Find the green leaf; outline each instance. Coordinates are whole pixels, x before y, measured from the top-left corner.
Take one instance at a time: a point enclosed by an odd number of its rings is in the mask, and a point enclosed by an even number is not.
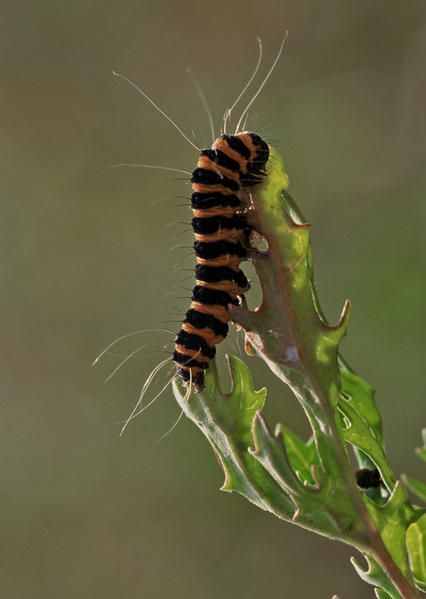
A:
[[[226,426],[231,433],[237,444],[245,449],[252,444],[252,425],[255,414],[263,408],[266,398],[267,392],[265,388],[258,391],[254,390],[251,374],[246,364],[240,359],[232,355],[227,356],[232,379],[232,389],[230,393],[224,396],[223,400],[218,402],[216,406],[217,413],[221,420]]]
[[[342,430],[343,438],[366,454],[372,461],[380,471],[381,477],[390,492],[394,488],[395,482],[394,475],[387,461],[381,442],[375,435],[372,428],[364,417],[364,413],[361,411],[362,416],[355,408],[356,404],[353,403],[353,400],[341,399],[338,406],[345,419],[346,425]]]
[[[376,596],[382,599],[401,599],[401,596],[382,569],[372,557],[365,555],[364,556],[367,563],[367,569],[362,568],[362,567],[355,558],[351,557],[351,562],[361,579],[368,584],[378,587],[375,591]]]
[[[278,484],[282,488],[284,488],[297,507],[297,511],[293,517],[293,521],[297,521],[304,526],[319,531],[332,537],[342,537],[341,526],[337,518],[326,508],[326,501],[330,491],[330,479],[323,479],[321,487],[317,485],[313,486],[304,485],[297,476],[290,463],[284,441],[280,433],[276,436],[270,433],[265,422],[259,413],[257,414],[254,423],[253,434],[255,442],[255,450],[251,452]]]
[[[374,389],[362,379],[356,375],[348,368],[343,359],[339,355],[339,363],[341,370],[342,385],[341,390],[341,398],[338,405],[339,410],[343,418],[340,420],[341,430],[344,439],[356,449],[356,454],[360,467],[370,467],[374,464],[379,470],[382,478],[390,493],[395,483],[394,476],[385,456],[382,432],[382,421],[374,399]]]
[[[283,436],[279,425],[278,436],[271,435],[259,411],[264,405],[266,390],[255,391],[248,367],[239,359],[230,355],[229,360],[232,382],[232,390],[224,396],[219,388],[216,367],[214,361],[205,378],[205,388],[202,392],[194,394],[185,402],[185,395],[178,383],[174,383],[175,396],[185,413],[201,430],[213,447],[225,474],[225,480],[222,490],[238,492],[256,505],[284,519],[327,536],[344,540],[363,538],[363,529],[346,489],[344,480],[325,471],[323,461],[318,458],[316,447],[312,441],[305,444],[294,434],[287,430]],[[327,448],[327,435],[320,432],[321,424],[313,406],[311,417],[320,439],[319,446]],[[333,470],[331,453],[324,462]]]
[[[341,391],[343,395],[357,414],[361,416],[365,423],[370,429],[379,444],[382,445],[382,420],[374,399],[374,389],[365,381],[347,369],[341,368]]]
[[[268,244],[268,252],[252,252],[251,257],[262,284],[263,302],[259,309],[251,312],[241,307],[230,307],[231,317],[244,328],[250,344],[269,365],[277,375],[294,389],[302,382],[298,374],[310,382],[314,378],[321,388],[320,399],[326,410],[338,403],[340,382],[337,361],[338,345],[346,331],[349,314],[349,303],[345,304],[340,320],[336,325],[328,324],[321,310],[313,281],[310,241],[310,226],[287,191],[288,179],[279,154],[271,147],[271,158],[268,165],[268,175],[263,182],[252,194],[253,210],[250,215],[255,229],[260,232]]]
[[[251,433],[252,420],[256,411],[263,406],[266,395],[266,389],[258,391],[254,390],[250,373],[246,365],[238,358],[231,356],[228,358],[232,381],[232,391],[225,395],[220,391],[215,361],[211,365],[205,376],[205,389],[199,393],[193,393],[188,400],[184,391],[176,380],[173,385],[175,397],[185,413],[201,430],[212,446],[225,474],[225,481],[221,490],[238,492],[260,508],[274,513],[280,518],[291,520],[296,509],[291,500],[248,451],[248,447],[253,444]]]
[[[410,567],[415,579],[416,584],[421,590],[426,591],[426,513],[425,513],[408,527],[406,537],[406,543]]]
[[[408,503],[407,492],[399,480],[395,486],[391,495],[385,504],[379,506],[366,495],[363,496],[365,502],[373,521],[380,533],[382,539],[387,549],[391,555],[395,563],[406,576],[411,574],[407,558],[405,540],[407,525],[407,521],[415,510],[408,508]]]
[[[282,434],[287,455],[292,467],[300,479],[305,483],[312,486],[316,482],[313,475],[313,467],[320,468],[320,460],[315,446],[313,436],[306,443],[301,440],[296,434],[286,427],[279,425],[276,430],[276,435]]]

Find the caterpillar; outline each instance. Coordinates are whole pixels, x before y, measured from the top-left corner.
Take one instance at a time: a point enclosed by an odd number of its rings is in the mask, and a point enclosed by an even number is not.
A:
[[[258,135],[251,132],[242,132],[235,135],[224,134],[214,141],[211,148],[202,150],[191,179],[192,187],[191,203],[193,215],[192,226],[195,235],[194,248],[197,263],[195,269],[196,284],[193,290],[190,307],[176,338],[173,359],[176,364],[178,375],[185,384],[191,383],[196,390],[203,390],[204,374],[216,352],[215,346],[226,338],[228,331],[228,323],[231,319],[228,308],[229,304],[238,304],[240,296],[249,289],[248,280],[240,268],[240,261],[246,257],[246,251],[241,241],[247,226],[242,199],[248,188],[260,183],[266,174],[265,168],[269,157],[269,145]]]
[[[132,166],[178,172],[191,176],[192,194],[190,199],[193,215],[191,223],[195,238],[193,245],[196,259],[195,274],[196,283],[191,295],[191,303],[180,329],[176,336],[171,357],[164,360],[153,369],[144,383],[138,401],[122,428],[121,435],[130,421],[150,406],[177,376],[187,388],[186,397],[190,396],[191,390],[200,391],[204,388],[205,373],[216,353],[216,346],[226,338],[230,319],[229,305],[238,305],[249,288],[249,282],[240,268],[241,261],[247,258],[246,242],[250,231],[246,218],[248,193],[267,176],[266,168],[270,152],[268,144],[256,133],[244,130],[249,110],[270,77],[281,56],[288,33],[286,31],[277,54],[261,83],[240,115],[233,134],[227,134],[227,126],[230,122],[232,112],[253,81],[260,67],[263,53],[261,39],[257,38],[259,51],[256,65],[249,79],[236,99],[225,112],[220,137],[215,134],[213,118],[206,99],[198,83],[193,80],[208,117],[212,136],[212,144],[210,148],[202,150],[138,85],[124,75],[113,71],[114,76],[126,81],[160,113],[199,154],[197,165],[192,173],[187,170],[149,164],[120,163],[112,166]],[[161,369],[174,361],[176,372],[159,393],[144,406],[140,407],[153,380]],[[150,330],[140,330],[121,336],[103,350],[95,360],[94,364],[121,340]],[[110,379],[142,346],[123,359],[106,380]],[[169,333],[173,333],[163,329],[157,329]]]

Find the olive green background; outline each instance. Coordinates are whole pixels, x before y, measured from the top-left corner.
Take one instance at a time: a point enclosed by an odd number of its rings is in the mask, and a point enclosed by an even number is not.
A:
[[[207,117],[184,69],[190,65],[209,99],[217,123],[248,77],[257,59],[256,35],[265,43],[265,70],[273,59],[286,28],[290,31],[283,58],[250,114],[248,125],[282,150],[291,179],[290,190],[311,223],[317,283],[325,312],[334,322],[346,297],[353,299],[353,315],[343,352],[356,371],[377,388],[391,463],[396,470],[420,476],[421,468],[413,452],[425,422],[421,324],[424,317],[420,244],[424,236],[425,140],[425,72],[426,6],[423,0],[265,0],[261,2],[81,1],[19,2],[1,3],[0,35],[1,173],[1,342],[0,593],[5,599],[222,598],[330,598],[335,592],[343,599],[372,598],[372,590],[359,580],[347,560],[354,551],[273,519],[236,496],[218,492],[223,476],[210,448],[195,427],[184,419],[162,442],[156,443],[180,414],[169,391],[119,438],[120,422],[128,415],[151,368],[167,355],[173,335],[160,332],[134,336],[114,349],[123,356],[144,343],[150,346],[126,364],[106,386],[101,382],[121,359],[110,355],[94,369],[90,364],[101,349],[123,333],[146,328],[177,328],[192,285],[191,273],[174,267],[192,268],[191,237],[187,223],[190,217],[186,177],[161,171],[109,167],[128,160],[193,170],[198,154],[135,90],[111,74],[114,68],[135,80],[202,145],[210,144]],[[281,419],[302,435],[308,431],[298,405],[258,360],[250,359],[257,387],[267,383],[270,391],[267,410],[270,423]],[[233,332],[227,350],[236,352],[237,335]],[[167,381],[168,369],[162,371],[156,390]]]

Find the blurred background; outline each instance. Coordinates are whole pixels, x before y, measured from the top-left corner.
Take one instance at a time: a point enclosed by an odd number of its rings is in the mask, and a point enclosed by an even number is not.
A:
[[[146,163],[193,170],[198,153],[132,87],[112,75],[113,68],[134,80],[202,146],[210,144],[208,121],[185,68],[190,65],[212,106],[217,130],[224,111],[241,90],[257,59],[256,35],[264,39],[265,71],[275,56],[285,30],[290,30],[284,55],[249,115],[248,126],[274,142],[284,155],[291,182],[290,190],[311,223],[316,278],[323,307],[330,321],[336,321],[345,297],[353,301],[352,320],[342,351],[353,368],[376,388],[390,459],[395,471],[420,476],[421,466],[414,455],[424,418],[421,322],[424,314],[420,247],[424,231],[425,83],[426,6],[423,1],[275,0],[203,3],[160,1],[85,2],[2,2],[0,33],[1,95],[1,340],[0,563],[2,596],[8,599],[69,598],[254,598],[265,597],[329,598],[334,592],[344,599],[371,597],[373,591],[358,579],[348,561],[354,550],[282,523],[236,496],[218,492],[223,476],[208,444],[191,422],[182,419],[172,433],[157,443],[180,414],[169,390],[119,437],[120,425],[132,409],[147,375],[171,347],[172,334],[161,332],[136,335],[119,344],[93,369],[90,364],[102,349],[124,333],[149,328],[177,329],[188,300],[191,273],[180,269],[192,267],[187,182],[178,174],[134,168],[112,169],[111,164],[123,162]],[[249,359],[257,386],[268,385],[267,417],[271,423],[281,420],[303,436],[308,430],[297,403],[256,358]],[[105,386],[102,382],[126,354],[146,344]],[[223,350],[238,353],[241,339],[234,333]],[[156,389],[167,380],[167,368],[159,377]]]

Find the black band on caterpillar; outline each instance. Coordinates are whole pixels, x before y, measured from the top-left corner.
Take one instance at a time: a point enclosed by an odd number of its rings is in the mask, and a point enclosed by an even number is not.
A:
[[[217,172],[204,168],[198,168],[193,171],[191,182],[200,184],[205,185],[219,185],[231,190],[235,191],[239,191],[240,185],[236,181],[225,176],[220,176]]]
[[[228,267],[222,266],[217,267],[211,266],[197,265],[195,269],[195,275],[197,280],[209,282],[232,281],[241,288],[246,288],[248,285],[248,280],[241,270],[236,271]]]
[[[253,143],[257,148],[255,159],[251,162],[258,165],[260,164],[265,165],[269,158],[269,148],[267,144],[255,133],[251,133],[251,138]]]
[[[251,156],[250,150],[238,136],[227,135],[225,134],[221,136],[221,139],[225,141],[230,148],[242,156],[244,159],[249,160]]]
[[[221,321],[212,315],[201,312],[194,309],[191,309],[186,312],[186,317],[184,322],[188,323],[199,329],[209,328],[215,335],[226,337],[228,333],[229,328],[227,324]]]
[[[231,158],[224,152],[220,150],[207,149],[202,151],[200,155],[210,158],[210,160],[218,165],[235,172],[240,172],[240,167],[239,163]]]
[[[192,220],[192,225],[194,232],[202,235],[215,233],[223,229],[238,229],[243,230],[246,226],[246,218],[240,215],[229,217],[219,216],[205,217],[207,218],[194,217]]]
[[[192,225],[196,238],[193,245],[196,257],[195,277],[198,283],[193,289],[191,306],[187,312],[182,328],[177,335],[173,359],[176,363],[178,376],[186,383],[190,382],[198,389],[203,389],[204,373],[216,352],[215,346],[228,334],[228,323],[231,319],[228,310],[229,304],[238,305],[240,294],[249,288],[248,280],[239,268],[240,261],[246,257],[246,251],[241,242],[246,225],[246,218],[241,212],[241,199],[244,188],[259,184],[266,174],[265,168],[269,155],[269,147],[257,134],[245,132],[234,135],[225,134],[214,141],[211,148],[202,151],[191,179],[193,189],[191,204],[194,214]]]
[[[175,343],[184,347],[187,349],[193,349],[201,352],[204,357],[212,359],[215,355],[216,351],[215,347],[209,346],[205,339],[199,335],[181,330],[177,335]]]
[[[210,305],[217,305],[226,307],[230,304],[238,305],[239,303],[238,299],[233,299],[231,295],[225,291],[212,289],[202,286],[196,285],[193,290],[192,300],[203,304]]]
[[[225,255],[233,255],[242,258],[246,257],[246,251],[243,247],[240,242],[214,241],[216,242],[194,242],[193,246],[197,257],[205,259],[213,259]]]
[[[193,193],[191,196],[191,204],[193,209],[207,209],[221,206],[240,207],[240,199],[235,195],[225,195],[221,193],[217,192],[210,192],[206,193]]]

